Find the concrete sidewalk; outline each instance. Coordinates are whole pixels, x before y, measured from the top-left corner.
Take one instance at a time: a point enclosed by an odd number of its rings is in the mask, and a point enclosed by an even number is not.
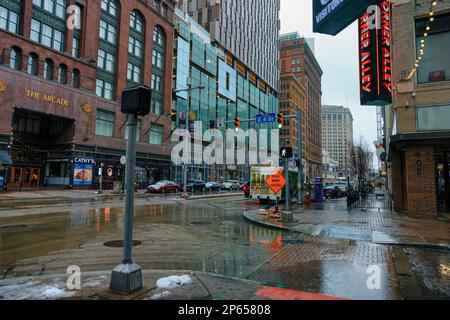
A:
[[[9,300],[44,300],[48,299],[57,300],[61,299],[78,300],[344,300],[340,298],[323,294],[266,286],[259,282],[225,277],[212,274],[187,271],[167,271],[143,270],[143,277],[144,289],[129,296],[122,296],[109,292],[110,271],[81,273],[81,290],[68,290],[67,285],[68,274],[58,275],[15,278],[0,280],[0,299]],[[159,279],[164,279],[160,282],[160,288],[158,284]]]
[[[351,211],[344,210],[345,202],[334,200],[309,209],[293,209],[294,222],[284,223],[279,219],[270,217],[271,210],[251,210],[244,213],[244,217],[247,221],[268,227],[287,231],[291,231],[309,235],[351,240],[367,241],[378,244],[413,246],[450,250],[450,222],[435,220],[417,220],[394,214],[386,210],[367,210],[355,209]]]

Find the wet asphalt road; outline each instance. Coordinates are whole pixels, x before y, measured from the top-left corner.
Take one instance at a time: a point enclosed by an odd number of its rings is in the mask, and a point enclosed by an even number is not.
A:
[[[412,271],[411,275],[398,274],[399,262],[395,261],[392,247],[357,241],[317,238],[291,233],[287,233],[247,224],[242,217],[242,211],[258,208],[258,204],[239,197],[207,200],[179,201],[175,199],[153,197],[136,199],[135,226],[135,239],[141,242],[134,250],[134,259],[144,269],[205,271],[217,274],[260,281],[275,286],[316,292],[354,299],[401,299],[409,296],[411,290],[420,292],[423,298],[449,299],[450,295],[450,256],[448,252],[419,249],[404,249],[407,263]],[[24,206],[0,209],[0,279],[18,276],[64,273],[69,265],[79,265],[82,271],[110,270],[121,262],[122,248],[105,246],[112,240],[121,240],[123,231],[123,202],[117,199],[104,201],[42,204],[37,202]],[[374,265],[380,272],[379,288],[369,289],[367,283],[370,276],[367,269]],[[22,216],[10,217],[5,216],[18,213]]]

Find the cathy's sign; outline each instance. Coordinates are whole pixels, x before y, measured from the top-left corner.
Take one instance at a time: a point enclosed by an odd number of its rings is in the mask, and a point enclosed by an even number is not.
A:
[[[43,93],[28,89],[27,91],[26,89],[26,96],[32,99],[35,99],[45,101],[54,104],[67,107],[68,105],[69,107],[69,100],[63,98],[48,94]]]
[[[313,32],[326,34],[334,36],[358,19],[363,13],[367,11],[368,7],[374,4],[378,0],[313,0]]]
[[[390,0],[378,0],[376,4],[367,12],[363,14],[359,20],[359,31],[360,89],[361,105],[372,105],[376,106],[387,105],[392,102],[392,62],[391,47],[392,43],[391,38],[391,7]]]

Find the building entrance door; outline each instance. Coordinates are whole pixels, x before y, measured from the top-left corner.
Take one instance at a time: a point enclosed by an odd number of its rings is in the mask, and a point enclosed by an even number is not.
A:
[[[436,155],[436,186],[437,192],[438,210],[442,212],[446,212],[450,213],[450,174],[449,170],[450,166],[450,155],[447,151]]]
[[[15,189],[39,187],[40,185],[40,168],[23,168],[13,167],[11,170],[10,185]]]

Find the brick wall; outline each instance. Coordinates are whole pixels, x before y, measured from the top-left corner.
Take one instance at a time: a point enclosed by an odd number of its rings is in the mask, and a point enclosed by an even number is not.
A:
[[[408,208],[408,215],[412,218],[428,218],[432,219],[437,217],[437,204],[436,197],[435,174],[434,150],[432,146],[417,146],[408,149],[405,154],[405,168],[407,186]]]

